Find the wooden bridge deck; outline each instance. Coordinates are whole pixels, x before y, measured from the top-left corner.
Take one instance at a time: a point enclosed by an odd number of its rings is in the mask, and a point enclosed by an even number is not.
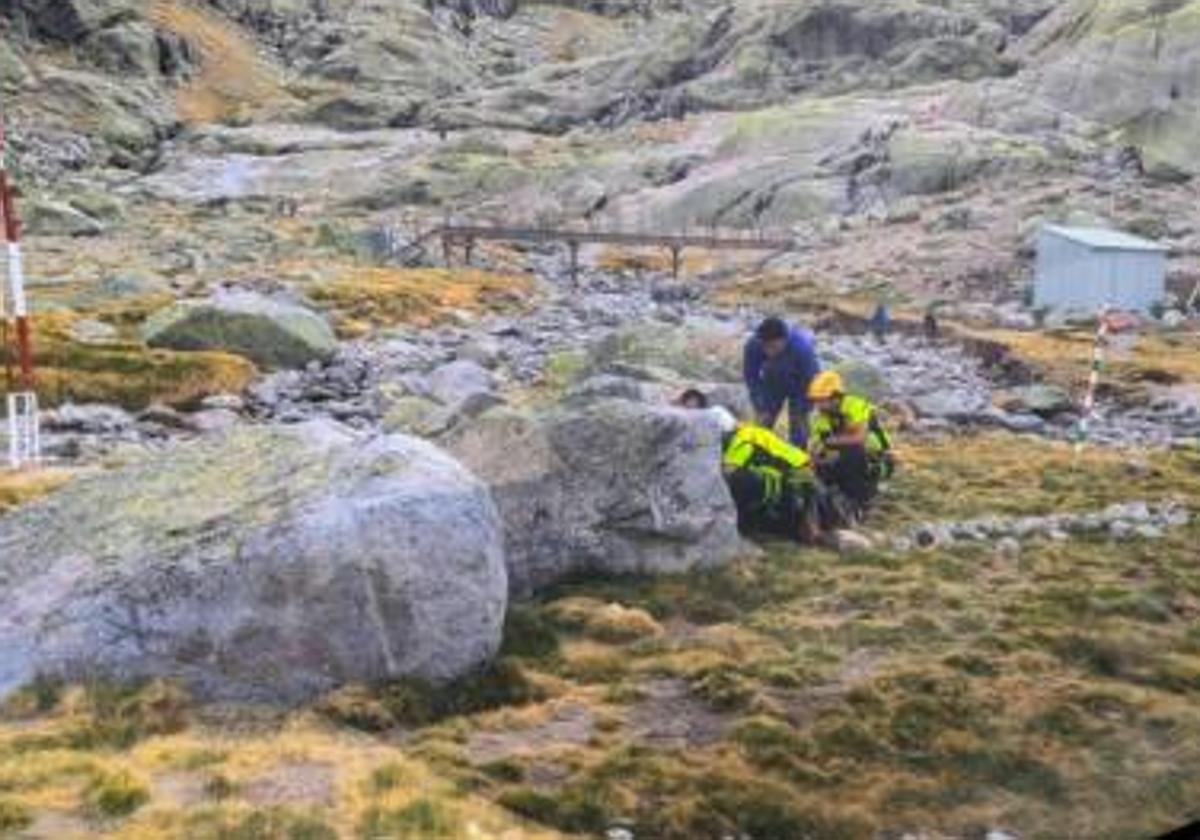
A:
[[[640,233],[589,230],[447,224],[435,229],[434,234],[453,241],[486,240],[537,242],[595,243],[674,248],[698,248],[714,250],[792,250],[795,246],[794,240],[751,236],[740,237],[734,236],[684,234]]]
[[[450,263],[450,249],[453,244],[462,244],[466,262],[470,262],[472,249],[477,241],[507,241],[541,243],[566,243],[570,254],[570,268],[573,279],[578,274],[578,252],[582,244],[610,244],[637,247],[663,247],[669,249],[672,257],[672,274],[678,277],[682,252],[686,247],[710,250],[790,251],[796,248],[795,240],[748,235],[744,237],[712,234],[692,234],[640,233],[613,231],[554,228],[493,226],[447,223],[429,231],[425,237],[439,237],[442,241],[446,262]]]

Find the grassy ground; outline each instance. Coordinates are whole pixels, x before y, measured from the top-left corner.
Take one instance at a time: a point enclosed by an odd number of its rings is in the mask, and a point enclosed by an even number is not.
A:
[[[878,552],[850,558],[780,545],[722,572],[678,578],[578,583],[511,610],[504,658],[494,671],[438,692],[413,684],[342,690],[306,711],[262,718],[193,710],[165,685],[131,691],[37,688],[24,694],[0,726],[0,827],[41,836],[192,837],[553,837],[558,832],[591,836],[614,824],[630,824],[639,838],[713,838],[740,831],[754,838],[871,837],[881,831],[924,830],[965,837],[992,826],[1037,838],[1133,838],[1194,818],[1200,795],[1200,575],[1194,562],[1200,524],[1156,542],[1032,542],[1014,559],[980,545],[897,557]],[[1127,456],[990,434],[908,446],[902,471],[873,526],[887,531],[921,519],[1098,507],[1121,499],[1200,498],[1200,461],[1185,452]]]
[[[310,292],[312,299],[333,311],[339,333],[345,336],[361,336],[374,328],[407,324],[429,326],[451,317],[456,313],[472,313],[514,311],[530,301],[535,286],[528,277],[493,273],[476,269],[401,269],[358,266],[345,269],[334,281],[316,285]]]
[[[43,469],[27,471],[14,471],[0,467],[0,514],[10,509],[47,494],[71,480],[71,471],[57,469]]]

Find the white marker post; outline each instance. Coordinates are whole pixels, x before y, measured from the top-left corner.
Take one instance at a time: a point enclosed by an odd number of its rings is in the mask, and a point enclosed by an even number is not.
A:
[[[40,432],[37,395],[34,390],[34,371],[31,330],[25,293],[20,238],[20,224],[16,213],[7,166],[7,146],[3,120],[0,116],[0,205],[7,252],[7,293],[0,296],[0,317],[4,318],[6,339],[11,341],[14,337],[18,371],[15,377],[11,366],[11,345],[6,342],[5,350],[9,360],[7,381],[8,391],[6,402],[9,438],[9,462],[13,469],[35,466],[40,462]]]

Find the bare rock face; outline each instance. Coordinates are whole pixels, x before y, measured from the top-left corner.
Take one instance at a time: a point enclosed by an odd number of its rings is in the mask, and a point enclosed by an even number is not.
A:
[[[451,433],[442,443],[488,484],[503,520],[511,592],[522,597],[559,580],[581,574],[668,574],[722,566],[741,550],[733,503],[719,471],[719,430],[704,413],[657,407],[621,400],[602,400],[589,405],[536,415],[505,408],[493,410]]]
[[[499,647],[507,594],[501,523],[485,487],[449,456],[423,441],[397,435],[365,439],[335,423],[315,422],[288,427],[245,427],[172,450],[168,458],[156,457],[75,484],[0,521],[0,697],[41,674],[74,679],[102,676],[119,679],[158,676],[181,680],[201,698],[296,702],[349,681],[373,681],[410,675],[437,681],[453,678],[485,663]]]

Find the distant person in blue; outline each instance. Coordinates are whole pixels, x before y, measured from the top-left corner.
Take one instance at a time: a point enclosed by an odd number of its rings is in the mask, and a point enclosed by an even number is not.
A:
[[[791,326],[778,317],[769,317],[764,320],[745,344],[743,373],[753,407],[762,426],[772,430],[786,401],[789,411],[789,436],[792,444],[803,447],[807,444],[807,422],[810,406],[807,394],[810,382],[821,370],[812,333],[797,326]]]

